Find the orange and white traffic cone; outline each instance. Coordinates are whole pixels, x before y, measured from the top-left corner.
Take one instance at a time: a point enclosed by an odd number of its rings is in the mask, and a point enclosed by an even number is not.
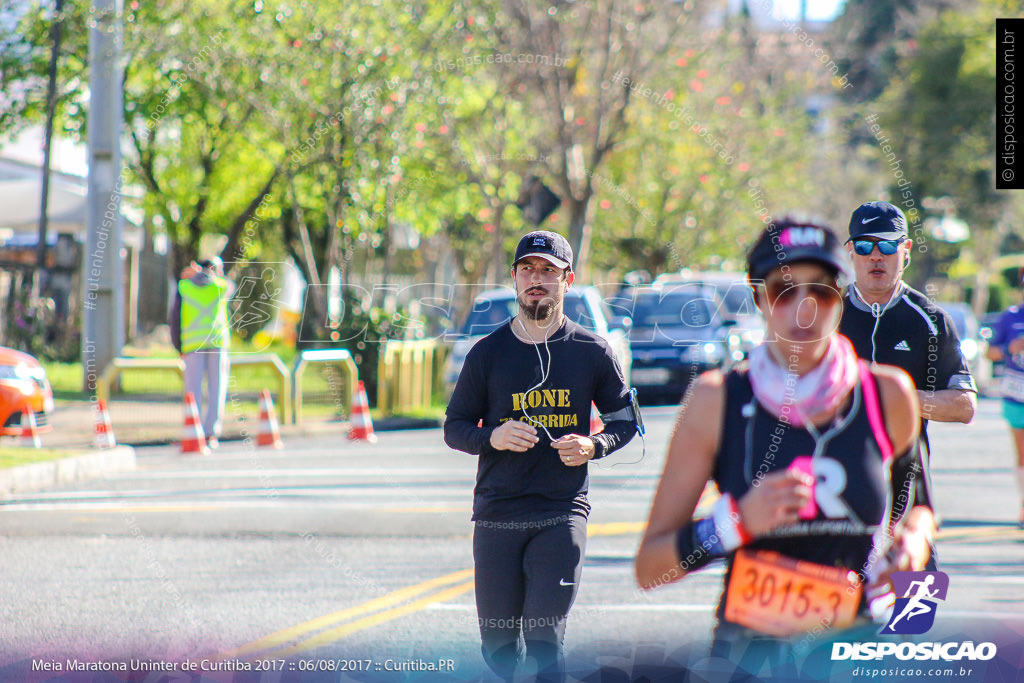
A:
[[[37,427],[37,423],[34,412],[28,404],[25,404],[22,409],[21,424],[21,435],[20,446],[26,448],[31,448],[40,449],[42,446],[40,436]]]
[[[181,444],[181,454],[190,454],[209,455],[210,451],[207,446],[201,422],[199,418],[197,406],[193,392],[187,392],[185,398],[185,414],[184,429]]]
[[[261,393],[260,398],[260,421],[259,430],[257,438],[257,446],[268,446],[279,449],[283,445],[280,437],[278,424],[273,404],[271,395],[268,389],[264,389]]]
[[[352,426],[350,430],[348,438],[351,440],[356,440],[367,441],[373,443],[377,443],[377,438],[373,432],[372,422],[370,416],[367,397],[363,381],[359,380],[352,410],[351,420]]]
[[[604,429],[604,424],[600,417],[600,416],[595,404],[592,402],[590,422],[590,434],[592,435],[600,432]]]
[[[100,449],[107,449],[115,447],[116,443],[109,413],[105,400],[99,399],[96,404],[94,428],[94,447]]]

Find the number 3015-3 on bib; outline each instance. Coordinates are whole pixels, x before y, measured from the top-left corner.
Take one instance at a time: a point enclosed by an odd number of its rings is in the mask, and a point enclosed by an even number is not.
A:
[[[824,626],[833,629],[847,628],[854,623],[860,601],[861,589],[855,573],[847,569],[827,566],[790,558],[773,551],[741,549],[736,553],[726,594],[725,618],[729,621],[768,635],[786,637]]]

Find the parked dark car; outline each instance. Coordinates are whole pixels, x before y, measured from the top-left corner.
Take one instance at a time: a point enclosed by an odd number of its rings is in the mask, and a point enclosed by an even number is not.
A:
[[[693,271],[685,269],[680,271],[659,275],[653,282],[666,286],[684,283],[715,288],[722,302],[719,312],[722,316],[735,322],[728,335],[730,359],[737,362],[746,358],[752,348],[763,342],[765,332],[764,321],[757,307],[745,273],[722,271]]]
[[[633,360],[630,382],[645,402],[663,401],[678,402],[695,376],[707,370],[723,366],[728,357],[727,341],[733,321],[721,315],[721,300],[713,287],[688,283],[679,283],[636,288],[632,292],[632,328],[629,336]]]

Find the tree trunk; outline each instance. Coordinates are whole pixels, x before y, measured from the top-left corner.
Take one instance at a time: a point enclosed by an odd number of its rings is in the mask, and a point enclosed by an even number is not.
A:
[[[508,205],[504,202],[500,202],[494,208],[494,215],[493,219],[494,233],[492,243],[492,250],[491,271],[489,277],[489,282],[497,284],[501,284],[505,281],[505,277],[509,270],[505,252],[503,248],[503,217]]]
[[[572,247],[575,261],[573,267],[579,277],[585,278],[588,266],[588,258],[591,239],[591,225],[588,219],[590,192],[584,194],[584,200],[568,198],[569,212],[569,242]]]
[[[229,274],[235,265],[246,257],[245,253],[247,245],[243,245],[242,233],[249,221],[257,212],[264,201],[270,194],[272,188],[280,172],[280,168],[275,168],[274,172],[259,192],[250,202],[243,212],[236,217],[228,232],[228,240],[220,255],[224,263],[225,275]]]

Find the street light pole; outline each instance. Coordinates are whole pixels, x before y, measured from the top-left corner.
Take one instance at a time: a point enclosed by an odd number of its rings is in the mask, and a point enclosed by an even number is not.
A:
[[[123,115],[122,48],[122,0],[95,0],[92,8],[89,49],[90,67],[90,99],[88,117],[88,154],[89,158],[87,234],[82,275],[83,324],[81,345],[84,390],[94,392],[97,378],[113,358],[118,356],[124,343],[124,300],[121,252],[123,219],[120,206],[122,193],[120,143]]]

